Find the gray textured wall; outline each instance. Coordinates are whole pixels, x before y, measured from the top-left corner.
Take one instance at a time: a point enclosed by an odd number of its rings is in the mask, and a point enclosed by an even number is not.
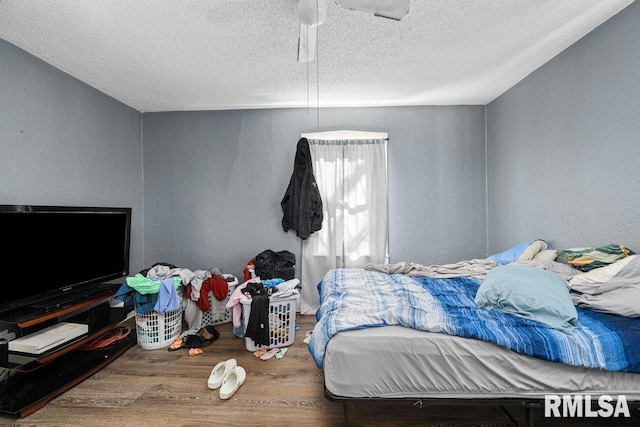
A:
[[[280,225],[282,214],[280,203],[292,174],[296,143],[301,133],[318,130],[315,110],[297,109],[156,113],[144,114],[145,256],[146,262],[166,261],[192,269],[220,267],[226,272],[241,275],[245,262],[263,249],[288,250],[300,257],[300,241],[291,230],[285,234]],[[392,262],[406,260],[424,263],[441,263],[486,256],[485,173],[484,138],[484,107],[478,106],[326,109],[320,112],[320,130],[350,129],[388,132],[390,252]]]
[[[291,175],[295,144],[300,133],[319,130],[355,129],[389,132],[390,236],[391,262],[407,260],[430,264],[484,256],[533,237],[545,238],[558,247],[621,243],[640,251],[639,210],[640,179],[635,172],[640,161],[636,142],[640,133],[640,86],[635,74],[640,67],[640,5],[635,3],[565,51],[486,107],[487,165],[485,169],[485,108],[480,106],[370,108],[322,110],[318,130],[314,110],[294,109],[140,114],[0,39],[0,169],[0,203],[132,206],[134,210],[132,260],[132,271],[157,261],[170,261],[193,269],[215,266],[240,275],[245,261],[264,248],[288,249],[300,256],[300,242],[292,232],[284,233],[280,227],[281,212],[279,203]],[[489,191],[485,196],[485,171]]]
[[[138,271],[143,264],[143,232],[142,189],[141,114],[6,42],[0,39],[0,204],[67,205],[96,206],[124,206],[133,208],[131,268]]]
[[[619,243],[640,252],[640,148],[640,82],[638,75],[640,66],[640,3],[634,3],[546,64],[487,106],[488,206],[489,215],[488,239],[490,252],[495,252],[530,238],[545,238],[558,248]]]

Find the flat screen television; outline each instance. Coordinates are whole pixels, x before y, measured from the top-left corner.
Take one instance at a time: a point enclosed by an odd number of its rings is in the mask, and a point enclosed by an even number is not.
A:
[[[129,271],[131,208],[10,205],[0,205],[0,227],[2,238],[4,269],[4,281],[2,296],[0,300],[0,313],[20,307],[43,304],[50,300],[58,300],[98,287],[107,282],[127,276]]]

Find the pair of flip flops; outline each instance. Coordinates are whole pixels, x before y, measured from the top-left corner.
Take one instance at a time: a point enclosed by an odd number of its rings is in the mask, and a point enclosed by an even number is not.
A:
[[[268,360],[272,358],[274,355],[278,359],[282,358],[286,352],[288,348],[273,348],[269,350],[265,349],[262,349],[258,350],[253,353],[254,355],[262,360]]]

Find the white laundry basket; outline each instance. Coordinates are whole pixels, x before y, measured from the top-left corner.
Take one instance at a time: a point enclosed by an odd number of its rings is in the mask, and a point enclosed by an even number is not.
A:
[[[160,349],[169,346],[180,334],[182,326],[182,307],[165,313],[158,313],[154,311],[144,314],[135,313],[137,340],[139,346],[144,349],[150,350],[155,349]]]
[[[275,298],[270,298],[268,315],[269,323],[269,332],[270,334],[268,346],[257,346],[252,338],[245,337],[245,344],[248,351],[255,351],[261,348],[265,348],[270,349],[276,347],[285,347],[293,344],[295,337],[296,313],[296,307],[299,294],[297,293],[289,297],[279,299]],[[243,314],[245,331],[246,333],[246,327],[251,311],[251,301],[242,301]]]

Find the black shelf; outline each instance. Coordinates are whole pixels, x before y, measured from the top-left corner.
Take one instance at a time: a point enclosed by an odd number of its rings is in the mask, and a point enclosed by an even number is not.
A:
[[[43,407],[48,402],[109,364],[137,342],[136,333],[134,327],[126,337],[112,344],[108,347],[89,350],[85,349],[94,339],[111,330],[117,328],[125,318],[125,309],[110,307],[110,301],[113,291],[105,292],[101,292],[84,300],[70,304],[64,304],[57,310],[48,310],[40,316],[21,317],[12,323],[6,316],[0,317],[0,326],[16,333],[17,337],[28,335],[48,325],[64,321],[87,324],[89,328],[88,334],[65,343],[59,347],[38,355],[10,352],[6,343],[0,345],[0,412],[25,417]]]
[[[42,407],[50,400],[82,381],[109,364],[136,343],[135,329],[128,336],[106,348],[85,351],[80,349],[67,353],[44,364],[28,365],[13,369],[2,369],[0,376],[2,387],[0,394],[0,412],[23,417],[29,415]]]
[[[108,284],[97,284],[92,287],[81,288],[71,293],[45,299],[41,301],[5,310],[0,314],[0,324],[10,324],[41,323],[41,319],[55,315],[62,311],[76,306],[84,302],[112,296],[121,285],[117,284]]]

